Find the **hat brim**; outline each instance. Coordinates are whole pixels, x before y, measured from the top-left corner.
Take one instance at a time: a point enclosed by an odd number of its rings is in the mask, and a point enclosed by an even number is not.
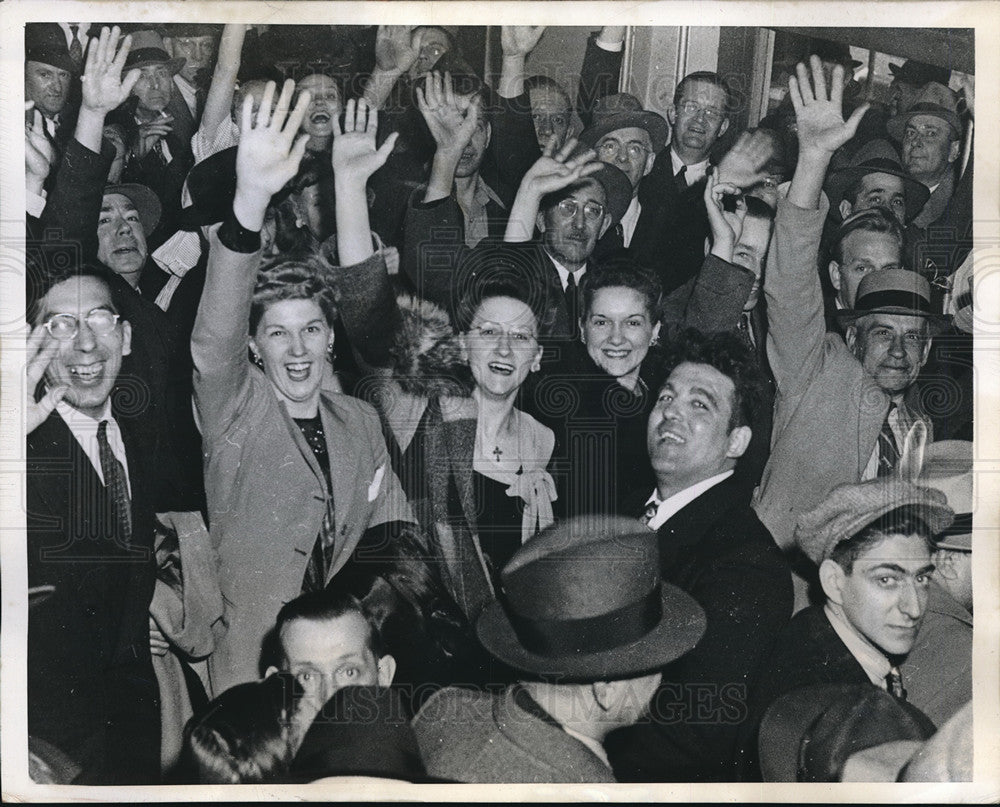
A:
[[[236,159],[237,147],[233,146],[218,152],[196,164],[189,173],[187,184],[192,201],[189,206],[182,208],[178,222],[178,227],[183,230],[191,231],[223,221],[231,210],[236,188]]]
[[[669,126],[665,119],[653,112],[637,110],[610,115],[581,132],[578,139],[582,143],[591,148],[595,147],[598,141],[610,132],[626,128],[639,128],[645,130],[649,135],[654,154],[660,152],[666,144],[669,134]]]
[[[940,118],[945,121],[956,135],[954,139],[960,139],[962,134],[962,126],[958,115],[954,112],[938,105],[926,103],[918,103],[909,109],[889,119],[886,124],[886,129],[896,141],[903,142],[906,126],[911,118],[918,115],[928,115]]]
[[[661,593],[663,617],[652,630],[634,642],[605,650],[552,656],[534,653],[523,647],[500,602],[492,601],[478,619],[476,626],[477,635],[485,648],[498,659],[519,670],[543,677],[557,677],[561,680],[588,682],[629,678],[651,673],[692,650],[704,634],[706,623],[704,612],[693,598],[674,586],[664,584]]]
[[[26,53],[25,61],[33,61],[51,66],[78,76],[81,71],[81,66],[78,66],[69,55],[70,54],[57,53],[51,54],[42,54]]]
[[[632,198],[632,187],[627,175],[615,166],[605,162],[600,171],[583,179],[592,180],[601,185],[605,192],[608,212],[611,217],[610,227],[616,226],[621,220],[630,205]]]
[[[140,59],[130,64],[126,64],[122,72],[123,78],[130,71],[134,69],[139,69],[149,66],[165,64],[172,76],[178,74],[186,63],[186,59],[182,57],[164,59],[157,57],[149,57],[151,58]]]
[[[932,337],[940,332],[950,324],[950,316],[933,314],[900,306],[884,306],[868,310],[858,310],[852,309],[838,310],[835,315],[839,325],[844,328],[854,324],[857,320],[866,316],[877,314],[891,314],[921,317],[928,320]]]
[[[918,215],[930,196],[930,192],[926,186],[908,176],[904,172],[886,167],[860,166],[851,166],[831,173],[826,183],[826,192],[833,205],[838,205],[848,191],[867,174],[882,173],[900,178],[903,182],[905,213],[905,223],[909,223]]]
[[[144,185],[136,183],[124,183],[126,184],[110,185],[106,186],[103,192],[105,194],[119,194],[128,198],[134,205],[139,214],[140,222],[147,237],[153,232],[160,220],[162,209],[159,199],[151,189]]]

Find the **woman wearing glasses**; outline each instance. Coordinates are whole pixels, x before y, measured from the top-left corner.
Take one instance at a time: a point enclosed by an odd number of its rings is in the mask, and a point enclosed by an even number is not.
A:
[[[375,124],[360,103],[356,114],[349,103],[346,131],[334,138],[334,171],[351,189],[338,185],[337,219],[341,316],[353,344],[372,374],[357,392],[371,398],[380,412],[393,464],[443,563],[448,588],[470,621],[496,594],[497,575],[520,544],[553,521],[554,484],[547,470],[554,442],[551,431],[514,405],[527,378],[541,369],[542,339],[550,318],[546,289],[526,268],[526,254],[506,245],[483,246],[465,254],[454,287],[457,298],[453,322],[446,312],[424,300],[395,293],[381,254],[373,250],[365,197],[366,181],[371,172],[367,155],[375,153]],[[388,330],[393,338],[387,345],[379,336]]]

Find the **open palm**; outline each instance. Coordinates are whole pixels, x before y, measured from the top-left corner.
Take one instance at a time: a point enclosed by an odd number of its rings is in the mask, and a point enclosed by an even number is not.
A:
[[[790,95],[795,111],[800,149],[815,149],[831,153],[853,137],[862,117],[868,109],[868,104],[861,105],[846,122],[842,113],[843,79],[843,67],[838,65],[833,69],[832,86],[828,91],[821,61],[815,54],[811,59],[812,85],[804,63],[797,64],[797,75],[789,78]]]
[[[377,112],[370,109],[363,99],[356,102],[352,99],[346,104],[344,125],[342,131],[339,122],[335,129],[332,151],[332,164],[335,177],[342,179],[349,177],[364,181],[384,165],[396,141],[397,133],[390,135],[380,148],[376,149],[377,119]]]

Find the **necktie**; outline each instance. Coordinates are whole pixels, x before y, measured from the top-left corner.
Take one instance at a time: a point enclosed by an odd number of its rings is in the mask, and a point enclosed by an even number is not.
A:
[[[333,500],[329,495],[321,528],[310,556],[303,582],[302,591],[307,592],[325,589],[327,574],[331,564],[336,535]]]
[[[678,192],[682,192],[686,190],[688,186],[686,180],[686,165],[682,165],[678,171],[674,176],[674,182]]]
[[[654,529],[649,525],[658,513],[659,503],[655,499],[647,504],[643,515],[641,519],[642,523],[649,529]]]
[[[898,667],[892,667],[890,671],[886,676],[886,681],[887,691],[891,694],[898,700],[905,701],[907,698],[907,693],[903,686],[901,673]]]
[[[878,447],[879,455],[877,477],[881,478],[891,476],[894,472],[899,459],[899,449],[890,424],[890,416],[896,407],[896,403],[890,403],[889,409],[878,438]]]
[[[578,285],[576,281],[576,276],[574,272],[569,272],[567,280],[567,285],[565,291],[565,295],[567,311],[569,318],[569,328],[571,337],[575,340],[579,334],[578,291]]]
[[[131,510],[127,484],[124,469],[121,463],[115,456],[110,446],[107,435],[108,420],[102,420],[99,424],[97,436],[99,451],[99,456],[105,487],[111,492],[118,531],[116,538],[121,545],[127,546],[131,542],[132,532]]]
[[[69,45],[69,56],[79,69],[83,63],[83,47],[78,34],[79,28],[79,24],[69,24],[70,29],[72,34],[72,38]]]

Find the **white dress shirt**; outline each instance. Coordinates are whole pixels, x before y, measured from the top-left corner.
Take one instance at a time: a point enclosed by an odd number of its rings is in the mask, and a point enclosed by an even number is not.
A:
[[[188,108],[191,113],[192,117],[196,117],[197,105],[197,95],[195,87],[192,85],[178,73],[174,75],[173,80]]]
[[[661,501],[658,497],[658,492],[654,491],[645,504],[657,503],[657,513],[648,523],[649,529],[655,531],[674,515],[709,489],[720,483],[732,475],[735,471],[731,469],[701,481]]]
[[[683,165],[687,167],[684,176],[686,183],[689,187],[705,177],[707,173],[710,163],[709,157],[702,161],[694,164],[685,164],[683,160],[678,156],[675,150],[671,146],[670,153],[674,177]]]
[[[110,400],[105,402],[105,408],[100,418],[95,419],[79,411],[64,401],[57,402],[55,409],[86,454],[102,483],[106,485],[101,464],[97,433],[101,420],[108,420],[107,437],[113,454],[123,466],[130,498],[131,494],[130,477],[126,453],[120,429],[112,414]]]
[[[563,291],[565,292],[568,286],[570,271],[548,253],[546,253],[556,269],[559,276]],[[572,273],[578,288],[587,270],[586,264],[583,267]]]
[[[883,654],[862,640],[840,615],[827,603],[824,607],[824,612],[832,627],[854,657],[858,661],[873,684],[887,691],[887,684],[886,677],[892,669],[890,662]]]
[[[565,726],[561,726],[565,733],[582,743],[604,763],[608,768],[612,768],[606,752],[602,744],[594,738],[584,735]]]

